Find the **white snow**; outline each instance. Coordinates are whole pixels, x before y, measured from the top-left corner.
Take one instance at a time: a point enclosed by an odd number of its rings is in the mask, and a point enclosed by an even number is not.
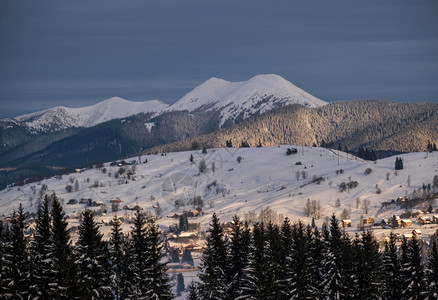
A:
[[[172,110],[186,110],[193,111],[200,108],[209,109],[220,109],[222,122],[230,118],[235,118],[244,111],[246,117],[256,112],[261,113],[280,105],[299,104],[310,107],[324,106],[327,103],[319,99],[302,90],[280,76],[272,74],[266,75],[258,75],[247,81],[241,82],[230,82],[216,78],[212,78],[203,83],[187,94],[174,104],[167,109]],[[269,102],[264,100],[269,98]]]
[[[122,118],[141,113],[160,113],[169,105],[157,100],[153,100],[142,102],[136,102],[130,101],[117,97],[113,97],[93,105],[79,108],[69,108],[61,106],[46,110],[20,116],[14,119],[24,122],[30,128],[38,131],[55,130],[59,130],[74,127],[91,127],[104,122],[114,119]]]
[[[126,172],[117,179],[113,177],[119,167],[106,165],[107,173],[94,169],[63,176],[62,179],[51,178],[38,183],[33,183],[20,187],[13,187],[0,191],[0,208],[3,214],[7,215],[17,208],[20,202],[24,205],[26,211],[36,211],[36,200],[43,183],[66,202],[71,199],[89,198],[95,201],[103,201],[111,211],[110,200],[119,197],[122,201],[120,208],[126,205],[137,205],[154,213],[154,207],[158,203],[162,211],[158,224],[165,227],[174,224],[177,220],[165,217],[186,210],[193,210],[194,206],[187,203],[195,196],[201,196],[204,201],[203,216],[195,219],[204,229],[208,227],[212,212],[216,212],[222,221],[230,221],[235,213],[241,217],[247,212],[259,212],[263,208],[269,207],[294,221],[300,219],[307,223],[311,223],[311,218],[303,217],[303,209],[307,199],[320,201],[323,216],[316,223],[320,226],[325,219],[334,213],[339,217],[343,209],[351,210],[350,218],[355,229],[361,215],[378,219],[388,218],[403,211],[402,209],[378,212],[382,203],[410,193],[426,184],[431,183],[434,176],[438,174],[438,153],[427,154],[423,152],[400,155],[404,162],[404,169],[394,173],[395,156],[373,162],[363,161],[340,151],[338,164],[337,151],[319,148],[298,147],[298,154],[286,156],[286,149],[291,146],[279,147],[209,149],[207,154],[195,151],[146,156],[148,163],[136,165],[134,180],[126,178]],[[357,187],[341,193],[338,188],[338,184],[352,180],[359,182]],[[74,215],[85,208],[84,204],[65,205],[67,215]],[[79,182],[78,192],[67,193],[65,188],[67,184],[72,185],[70,178]],[[356,208],[356,198],[370,200],[369,213],[365,213],[362,204]],[[198,165],[202,159],[206,161],[209,170],[204,174],[199,174]],[[296,180],[296,172],[307,172],[307,179]],[[311,183],[314,175],[326,178],[319,184]],[[187,204],[178,208],[173,205],[177,199]],[[101,219],[108,222],[115,213],[111,212]],[[118,215],[129,215],[134,212],[121,210]],[[372,173],[368,175],[363,174],[366,168],[372,168]],[[195,159],[195,164],[190,163],[189,158],[192,153]],[[376,184],[383,190],[380,194],[376,194]],[[71,224],[77,226],[78,219],[70,219]],[[238,156],[244,157],[240,164],[235,160]],[[342,203],[340,207],[334,206],[337,199]],[[107,226],[102,228],[106,234],[111,228]],[[96,180],[101,187],[92,188]],[[212,172],[211,165],[214,161],[216,171]],[[343,174],[336,174],[336,170],[344,169]],[[299,160],[303,165],[295,165]],[[410,174],[410,187],[407,182]],[[386,180],[387,172],[391,176]],[[128,162],[138,158],[130,158]],[[33,206],[29,206],[32,198]],[[423,235],[428,234],[423,229]]]
[[[199,109],[204,109],[208,110],[215,109],[219,110],[221,115],[221,126],[229,119],[233,120],[240,116],[246,118],[254,114],[265,112],[275,107],[291,104],[299,104],[309,107],[325,106],[325,102],[305,92],[280,76],[271,74],[267,75],[258,75],[247,81],[239,82],[230,82],[213,77],[197,87],[170,106],[158,100],[153,100],[142,102],[135,102],[116,97],[111,98],[90,106],[78,108],[69,108],[61,106],[41,111],[16,117],[15,120],[24,122],[27,127],[34,131],[55,131],[73,127],[91,127],[110,120],[127,117],[135,114],[153,112],[156,116],[166,111],[186,110],[191,111]]]

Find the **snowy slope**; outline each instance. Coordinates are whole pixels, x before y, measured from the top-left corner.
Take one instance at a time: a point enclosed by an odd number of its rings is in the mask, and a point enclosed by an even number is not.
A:
[[[29,128],[37,131],[60,130],[72,127],[91,127],[104,122],[114,119],[121,118],[141,113],[146,113],[153,112],[158,113],[164,110],[168,105],[158,100],[139,102],[133,102],[117,97],[113,97],[93,105],[79,108],[69,108],[61,106],[46,110],[16,117],[15,119],[22,122]]]
[[[423,152],[400,155],[404,161],[404,169],[395,174],[394,167],[395,157],[385,158],[374,163],[357,159],[340,151],[338,163],[337,151],[320,148],[298,147],[299,153],[289,156],[284,155],[288,146],[281,147],[209,149],[207,154],[201,154],[200,151],[169,153],[165,156],[157,155],[142,156],[142,161],[149,161],[136,166],[134,171],[130,165],[124,174],[117,178],[113,177],[120,167],[106,165],[106,173],[96,169],[65,175],[61,179],[51,178],[38,183],[28,184],[22,187],[14,187],[0,191],[0,208],[3,214],[9,214],[21,202],[27,211],[36,211],[36,203],[43,185],[47,185],[49,193],[53,191],[67,203],[68,200],[85,198],[104,202],[111,211],[110,200],[118,196],[122,200],[121,207],[125,205],[137,205],[154,213],[154,206],[160,205],[162,213],[158,223],[165,227],[173,224],[177,221],[166,216],[195,208],[188,203],[195,196],[201,196],[204,201],[204,215],[195,221],[202,223],[203,228],[207,228],[212,212],[216,211],[222,221],[229,221],[236,214],[242,217],[249,212],[259,213],[262,208],[268,207],[295,221],[300,219],[309,224],[311,219],[303,216],[303,209],[307,199],[319,201],[322,209],[322,217],[317,221],[317,225],[321,225],[325,218],[335,213],[338,217],[344,209],[349,209],[354,226],[358,223],[361,215],[380,219],[387,218],[402,211],[379,211],[382,202],[410,194],[417,189],[432,182],[433,177],[438,174],[438,153],[427,154]],[[68,215],[72,217],[70,222],[77,225],[76,215],[85,208],[85,204],[63,205]],[[338,184],[352,180],[359,182],[357,187],[341,193],[338,188]],[[201,159],[207,163],[208,169],[206,173],[199,174],[198,166]],[[79,189],[70,193],[66,191],[66,185],[72,185],[76,179],[79,184]],[[363,202],[367,198],[370,202],[368,215],[364,211]],[[320,184],[312,183],[313,176],[325,178]],[[308,177],[296,179],[296,173],[305,171]],[[107,221],[116,213],[111,212],[106,216],[100,217]],[[186,205],[178,208],[174,205],[176,200]],[[129,179],[126,175],[130,169],[135,173]],[[365,175],[365,168],[372,168],[371,174]],[[196,161],[192,164],[189,160],[191,153]],[[383,191],[379,194],[376,193],[376,184]],[[122,210],[117,215],[133,214]],[[335,205],[337,198],[341,202],[340,208]],[[236,161],[239,156],[243,158],[240,164]],[[357,208],[357,198],[361,202]],[[212,172],[212,163],[216,165]],[[389,181],[385,178],[389,172]],[[335,172],[342,169],[343,173]],[[299,160],[302,164],[296,165]]]
[[[271,74],[266,75],[258,75],[247,81],[241,82],[230,82],[216,78],[211,78],[184,96],[174,104],[167,109],[172,110],[187,110],[192,111],[198,109],[217,109],[221,111],[222,124],[229,119],[234,119],[241,115],[244,119],[256,113],[262,113],[278,106],[282,106],[290,104],[300,104],[309,107],[315,107],[325,105],[325,102],[305,92],[280,76]]]

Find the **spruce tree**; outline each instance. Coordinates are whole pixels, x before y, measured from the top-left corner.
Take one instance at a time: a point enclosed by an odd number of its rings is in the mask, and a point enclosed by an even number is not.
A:
[[[347,298],[348,295],[345,295],[346,285],[345,274],[342,269],[343,266],[342,259],[343,244],[342,239],[342,233],[339,227],[339,223],[334,214],[330,222],[330,226],[329,230],[323,227],[323,234],[326,245],[323,256],[322,271],[324,278],[321,289],[323,298],[336,299]]]
[[[133,219],[134,225],[131,231],[132,241],[132,264],[130,268],[135,274],[132,279],[134,287],[133,292],[135,293],[130,296],[134,298],[140,295],[146,295],[149,289],[149,281],[147,277],[148,263],[148,244],[146,222],[145,216],[138,210],[135,215]]]
[[[428,287],[427,294],[427,299],[438,299],[438,249],[436,241],[432,241],[432,245],[431,250],[429,254],[429,257],[426,272],[427,283]]]
[[[389,238],[389,241],[385,245],[385,249],[383,253],[383,265],[385,276],[383,276],[383,284],[384,286],[383,291],[385,299],[398,299],[402,293],[400,278],[401,274],[401,267],[399,259],[397,254],[397,250],[395,236],[391,231]]]
[[[34,236],[31,246],[32,265],[31,274],[31,293],[33,298],[44,299],[51,299],[58,296],[58,289],[57,276],[58,274],[55,263],[53,238],[51,232],[51,219],[49,209],[49,197],[46,195],[41,205],[38,209],[36,221]]]
[[[209,235],[207,238],[205,251],[202,256],[202,264],[199,276],[201,283],[199,287],[199,293],[200,299],[227,299],[227,261],[226,248],[223,233],[218,219],[215,213],[213,213]]]
[[[3,288],[3,294],[6,299],[27,299],[30,295],[29,281],[30,271],[30,265],[27,246],[27,240],[24,233],[26,227],[24,223],[25,219],[22,204],[19,205],[18,213],[14,211],[11,216],[10,224],[11,224],[9,239],[5,244],[3,260],[2,280]]]
[[[266,229],[266,251],[267,269],[265,270],[267,282],[266,283],[266,293],[270,299],[279,299],[281,294],[280,287],[282,280],[278,271],[280,270],[281,258],[278,254],[280,253],[281,245],[281,241],[279,229],[277,225],[275,225],[270,221]]]
[[[182,293],[185,289],[184,278],[182,274],[183,273],[178,273],[177,278],[177,295],[178,297],[181,296],[181,291]]]
[[[292,298],[303,299],[316,299],[317,291],[313,284],[313,269],[314,271],[313,258],[310,254],[310,240],[311,236],[307,236],[305,228],[303,223],[300,221],[293,226],[293,233],[294,257],[293,272],[299,276],[295,276],[295,284],[294,282],[295,289],[291,296]]]
[[[228,283],[228,295],[229,299],[234,299],[242,294],[243,282],[243,278],[244,270],[247,265],[248,257],[249,253],[250,239],[250,235],[247,223],[242,229],[242,225],[240,219],[234,215],[232,223],[232,230],[231,237],[229,245],[229,255],[228,262],[229,266]]]
[[[271,288],[272,278],[269,277],[270,264],[268,256],[266,236],[265,229],[263,223],[255,223],[253,230],[248,265],[244,272],[244,283],[242,299],[274,299]]]
[[[404,295],[406,290],[408,289],[410,276],[409,271],[410,273],[410,268],[409,263],[410,265],[410,259],[408,241],[404,236],[402,240],[400,247],[400,263],[401,267],[400,282],[400,286],[402,293],[402,295]]]
[[[188,288],[188,291],[187,300],[199,300],[200,298],[198,296],[198,285],[194,282],[192,281]]]
[[[109,242],[110,248],[111,275],[111,285],[112,289],[115,299],[121,299],[121,292],[123,288],[123,281],[122,283],[124,268],[124,251],[123,246],[124,240],[124,236],[122,232],[120,219],[116,216],[113,217],[112,224],[111,237]]]
[[[10,233],[9,226],[6,224],[5,226],[3,222],[0,222],[0,295],[5,295],[8,293],[8,289],[7,282],[6,280],[9,274],[7,273],[8,271],[6,268],[6,258],[8,258],[8,247],[10,244]]]
[[[408,245],[408,262],[406,270],[407,287],[404,292],[404,296],[408,299],[424,299],[425,295],[426,289],[424,281],[424,271],[422,261],[421,253],[421,249],[419,241],[415,234],[413,234],[413,237],[409,240]]]
[[[371,231],[363,232],[363,233],[361,238],[354,248],[356,259],[355,261],[359,264],[356,274],[357,282],[355,286],[355,290],[357,293],[359,299],[375,299],[379,297],[380,293],[380,287],[382,279],[381,262],[380,255],[378,249],[378,244]]]
[[[172,299],[171,287],[166,272],[166,263],[161,263],[161,252],[163,245],[162,235],[158,227],[152,219],[147,227],[147,237],[146,241],[147,245],[147,267],[146,274],[148,282],[148,290],[145,295],[147,299]]]
[[[194,266],[194,261],[190,250],[189,249],[185,249],[182,256],[181,261],[181,263],[191,264],[189,265]]]
[[[80,297],[90,299],[112,299],[111,289],[110,287],[109,278],[107,278],[108,264],[106,250],[107,252],[107,246],[102,240],[102,235],[97,224],[94,219],[93,214],[91,210],[85,210],[82,214],[82,221],[79,227],[79,237],[76,246],[77,257],[76,262],[78,266],[78,280]]]
[[[281,243],[281,246],[279,254],[280,262],[280,268],[278,271],[280,279],[281,277],[280,285],[280,289],[282,293],[282,298],[287,299],[291,297],[292,293],[296,293],[296,282],[297,282],[296,278],[297,276],[295,266],[295,248],[292,233],[292,226],[288,218],[285,218],[281,227],[281,235],[280,239]]]
[[[77,269],[75,263],[75,259],[73,256],[71,243],[70,232],[67,227],[68,225],[63,208],[56,195],[53,194],[51,216],[52,222],[51,233],[53,244],[53,256],[55,263],[55,267],[57,275],[57,279],[56,280],[58,288],[56,298],[61,299],[71,299],[76,297],[78,288],[76,275]]]

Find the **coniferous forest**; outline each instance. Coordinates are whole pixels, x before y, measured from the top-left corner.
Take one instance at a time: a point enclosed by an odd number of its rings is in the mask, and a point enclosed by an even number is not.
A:
[[[166,272],[166,264],[161,262],[162,254],[162,235],[153,220],[147,220],[141,212],[136,213],[132,230],[129,235],[123,234],[117,216],[113,220],[112,232],[109,241],[104,241],[91,210],[86,210],[82,213],[78,240],[73,247],[62,206],[55,196],[46,197],[38,210],[33,238],[29,238],[26,232],[25,218],[22,207],[12,214],[7,224],[0,223],[0,252],[1,256],[0,267],[0,299],[172,299],[171,287]]]
[[[422,247],[418,238],[403,239],[400,248],[396,248],[396,237],[391,233],[383,251],[379,251],[378,242],[371,231],[364,231],[353,238],[342,230],[334,214],[328,224],[324,223],[321,229],[298,222],[293,224],[286,218],[281,225],[257,223],[251,228],[236,216],[233,220],[231,233],[226,237],[217,216],[213,215],[202,258],[202,265],[199,275],[199,283],[191,282],[187,295],[188,299],[438,299],[438,249],[434,238],[426,255],[422,255]],[[46,197],[38,209],[35,229],[31,238],[26,233],[25,218],[22,207],[12,214],[6,225],[0,222],[0,299],[172,299],[171,287],[166,272],[166,264],[162,256],[163,237],[154,221],[138,211],[135,215],[131,232],[125,235],[116,216],[113,220],[110,240],[104,241],[91,211],[86,209],[82,214],[77,242],[73,246],[62,206],[56,196]]]
[[[305,225],[300,222],[293,224],[286,218],[281,226],[270,224],[255,224],[251,231],[247,224],[242,224],[238,217],[234,217],[232,232],[229,237],[225,237],[217,216],[213,215],[206,247],[203,256],[203,265],[199,275],[200,284],[190,286],[190,295],[198,295],[198,299],[438,299],[438,255],[437,246],[434,239],[427,256],[422,258],[420,242],[414,235],[412,239],[402,241],[400,249],[397,249],[395,235],[391,234],[383,252],[379,252],[378,242],[371,231],[366,231],[352,238],[340,228],[340,224],[333,214],[329,224],[324,224],[321,229]]]

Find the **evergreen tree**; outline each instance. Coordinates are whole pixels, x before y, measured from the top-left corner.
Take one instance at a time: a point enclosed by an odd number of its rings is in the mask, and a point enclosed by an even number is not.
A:
[[[190,266],[194,266],[194,261],[190,250],[186,249],[184,251],[181,259],[181,263],[186,263],[192,265]]]
[[[325,277],[322,284],[322,296],[331,299],[343,299],[347,297],[345,294],[346,286],[345,274],[342,269],[342,249],[343,251],[342,233],[339,227],[339,222],[333,214],[330,224],[330,231],[329,231],[323,227],[323,234],[326,245],[324,255],[323,253],[322,269]]]
[[[172,252],[171,261],[173,263],[180,263],[179,255],[177,250],[176,249]]]
[[[432,241],[432,245],[430,254],[429,255],[428,263],[426,272],[428,289],[427,294],[427,299],[438,299],[438,250],[436,241]]]
[[[3,294],[6,299],[27,299],[30,294],[29,284],[30,266],[27,248],[27,240],[24,234],[25,228],[26,228],[24,223],[25,218],[22,205],[20,204],[18,212],[13,211],[10,222],[11,224],[9,241],[5,243],[4,254],[3,258],[2,283]]]
[[[172,299],[171,287],[166,272],[166,263],[161,263],[161,251],[163,247],[163,243],[161,233],[158,227],[152,219],[147,228],[147,253],[146,251],[147,259],[147,270],[146,274],[148,282],[148,290],[145,296],[148,299]]]
[[[189,158],[190,162],[194,163],[192,162],[194,162],[194,158],[192,154],[190,156],[190,160]]]
[[[243,292],[241,297],[245,299],[275,299],[270,285],[272,282],[272,278],[270,278],[270,263],[267,249],[268,243],[266,239],[265,229],[262,223],[255,223],[253,230],[248,265],[244,272],[244,283]]]
[[[397,157],[395,163],[395,170],[402,170],[404,166],[403,167],[403,162],[402,158]]]
[[[123,270],[124,262],[124,248],[123,250],[124,237],[122,232],[120,219],[116,216],[113,217],[112,224],[111,237],[109,242],[110,246],[111,278],[111,286],[116,300],[121,299],[121,292],[123,288],[123,281],[122,283],[124,268]]]
[[[322,292],[321,287],[324,280],[323,274],[322,274],[321,270],[323,270],[323,261],[325,250],[325,244],[322,240],[321,233],[316,226],[313,230],[313,239],[311,239],[310,252],[313,259],[313,284],[317,290],[317,295],[314,297],[318,299],[321,298]]]
[[[200,298],[198,296],[198,285],[192,281],[190,285],[189,286],[188,291],[187,300],[199,300]]]
[[[250,234],[249,229],[247,223],[243,228],[240,219],[234,215],[232,223],[232,230],[231,237],[229,245],[229,255],[228,262],[229,266],[228,283],[228,299],[235,299],[242,294],[243,282],[244,270],[248,262],[247,258],[249,254],[250,238]]]
[[[181,291],[182,293],[185,289],[184,278],[182,274],[183,273],[178,273],[177,278],[177,295],[178,297],[181,296]]]
[[[279,254],[280,262],[280,267],[278,271],[280,279],[280,289],[282,293],[282,298],[286,299],[290,298],[293,293],[296,293],[296,282],[297,282],[296,278],[297,276],[295,266],[295,249],[292,230],[292,226],[288,218],[285,218],[281,227],[281,236],[280,238],[281,246]]]
[[[408,243],[408,259],[409,261],[405,270],[406,271],[407,287],[404,292],[404,296],[408,299],[424,299],[426,290],[424,282],[424,272],[422,262],[421,252],[420,245],[419,241],[415,234],[411,238]]]
[[[51,219],[49,209],[49,197],[46,195],[41,205],[38,209],[35,228],[34,237],[31,246],[32,257],[31,282],[32,297],[40,299],[51,299],[57,296],[58,287],[56,278],[58,273],[56,269],[54,253],[54,245],[51,233]]]
[[[357,293],[359,299],[375,299],[379,298],[381,281],[381,263],[378,244],[376,240],[370,231],[368,231],[363,233],[360,242],[354,248],[356,259],[355,261],[359,264],[356,274],[357,282],[356,280],[355,290]]]
[[[400,287],[403,295],[408,288],[410,276],[409,272],[409,266],[410,262],[408,244],[408,240],[404,237],[403,236],[402,241],[400,247],[400,263],[401,267],[400,282]]]
[[[63,208],[56,195],[53,195],[51,215],[52,222],[51,233],[53,244],[53,255],[57,276],[57,283],[58,289],[56,298],[61,299],[70,299],[75,298],[78,290],[76,274],[77,270],[74,260],[71,244],[70,232],[67,228],[68,225]]]
[[[281,259],[279,255],[281,247],[281,241],[279,229],[277,225],[275,225],[270,221],[266,229],[266,235],[265,239],[266,243],[266,251],[265,249],[267,264],[267,269],[265,270],[267,282],[266,283],[266,292],[267,296],[271,299],[279,299],[281,295],[280,287],[282,280],[278,271],[280,269]]]
[[[3,222],[0,222],[0,295],[7,295],[8,291],[7,281],[6,280],[9,274],[6,272],[8,271],[6,267],[6,258],[8,258],[8,252],[7,252],[10,241],[10,233],[9,226],[4,224]]]
[[[107,249],[106,244],[102,240],[102,235],[97,224],[94,219],[93,214],[91,210],[85,210],[82,214],[82,221],[79,227],[79,237],[76,245],[78,272],[79,293],[81,298],[92,299],[112,299],[110,284],[107,275],[108,262],[106,261],[107,257]]]
[[[399,259],[397,255],[397,250],[395,236],[391,231],[389,238],[389,241],[385,245],[385,249],[383,253],[383,266],[385,275],[383,281],[384,289],[383,287],[384,299],[398,299],[402,293],[400,278],[401,274],[401,268]]]
[[[227,273],[226,250],[223,233],[218,219],[215,213],[213,213],[212,221],[210,225],[210,232],[206,242],[206,247],[202,257],[202,267],[199,276],[201,283],[199,290],[200,299],[227,299],[227,279],[226,275]]]
[[[149,289],[149,282],[147,276],[147,271],[149,267],[148,260],[148,244],[146,222],[145,216],[138,209],[133,219],[134,225],[131,232],[132,238],[132,264],[130,267],[135,274],[132,279],[134,288],[133,292],[134,294],[129,296],[134,298],[140,295],[146,295]]]

